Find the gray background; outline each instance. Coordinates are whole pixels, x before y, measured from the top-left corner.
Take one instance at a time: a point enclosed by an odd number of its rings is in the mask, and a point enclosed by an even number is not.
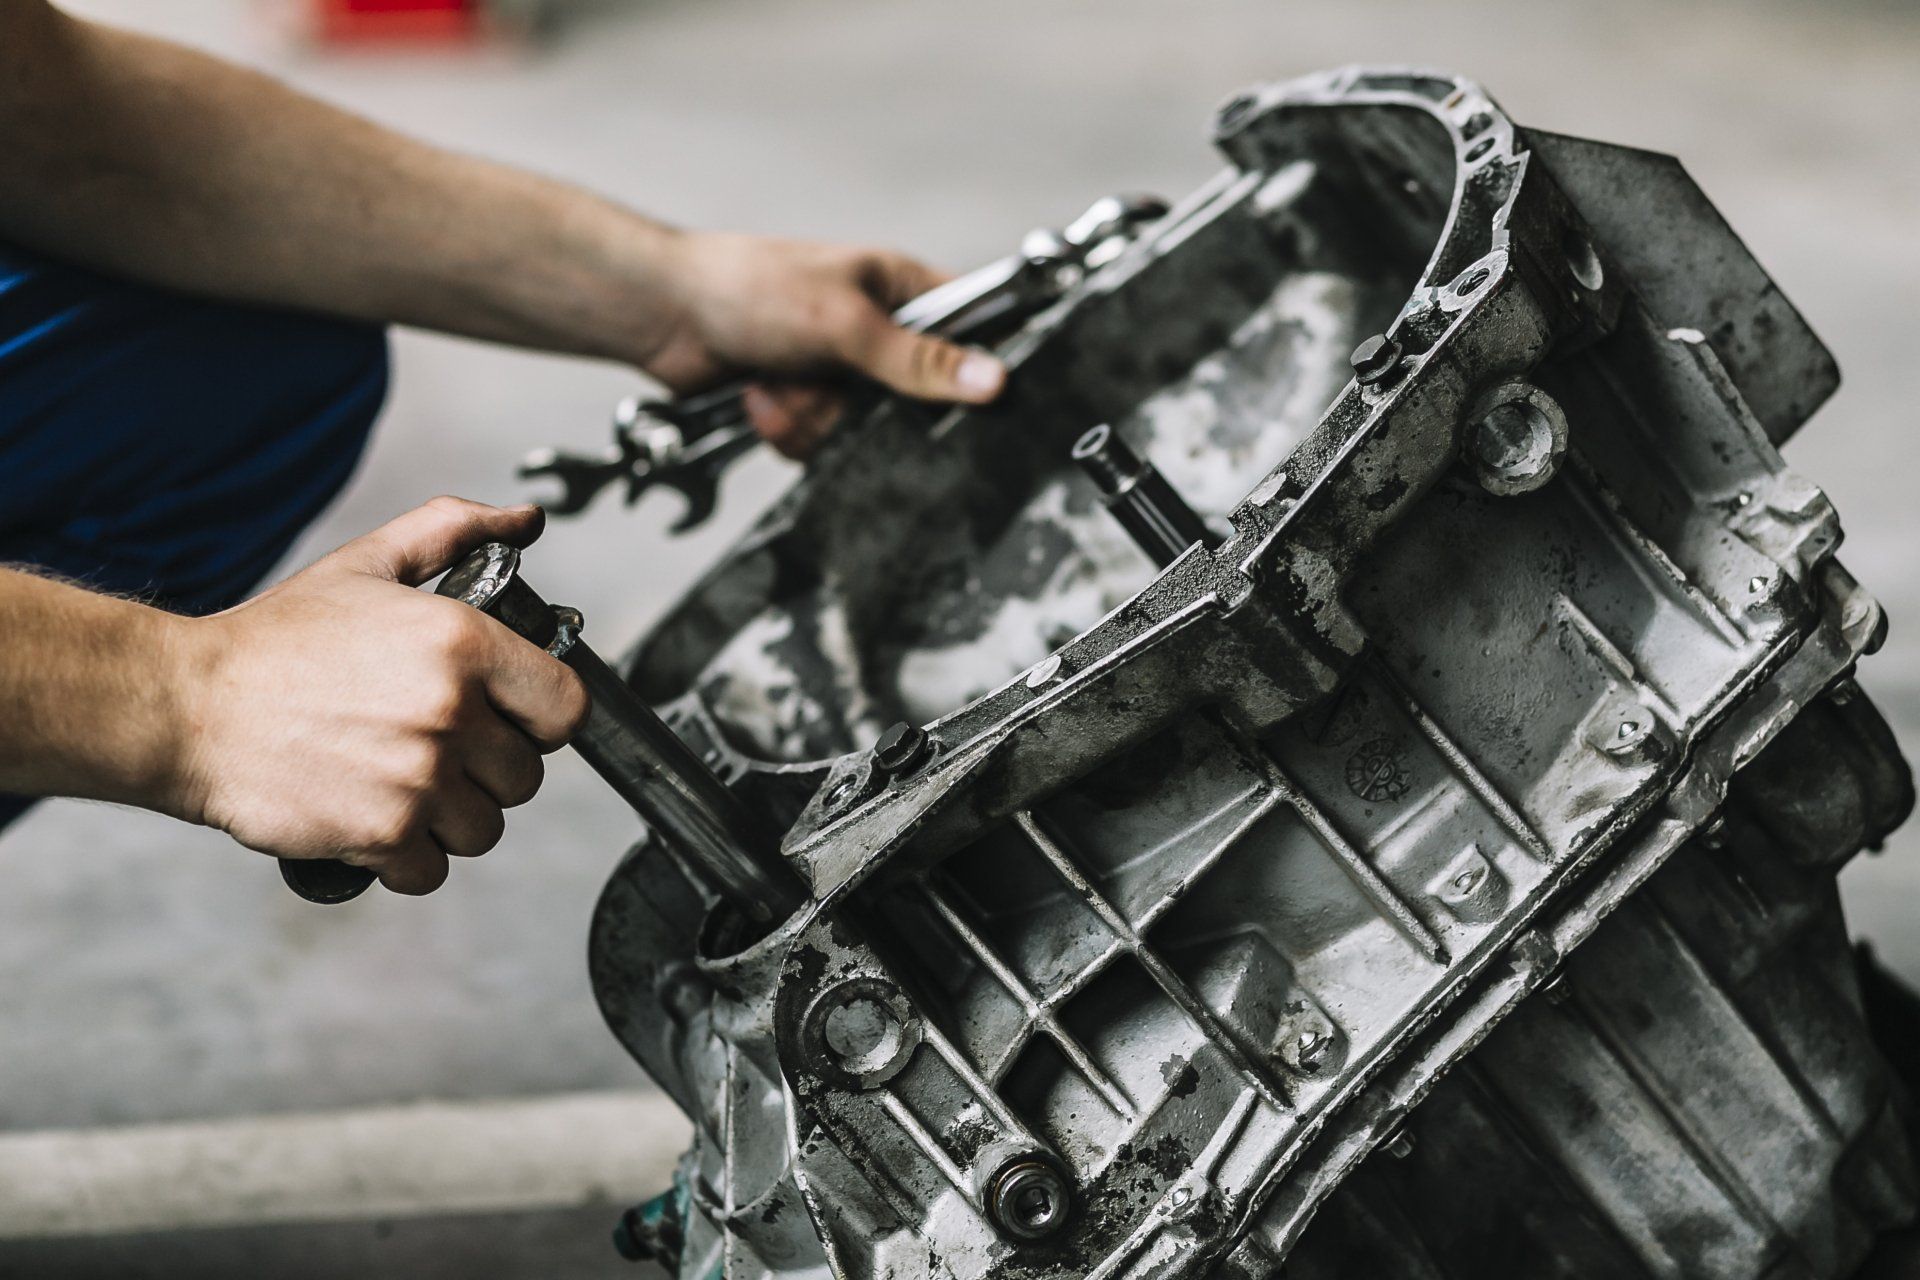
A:
[[[427,138],[577,180],[680,223],[900,245],[956,269],[1005,251],[1028,226],[1057,224],[1110,190],[1187,191],[1215,167],[1204,139],[1210,110],[1238,86],[1350,61],[1421,63],[1478,76],[1522,123],[1678,153],[1839,357],[1846,385],[1787,451],[1791,462],[1834,495],[1850,533],[1842,558],[1891,608],[1894,639],[1861,678],[1911,746],[1920,742],[1920,575],[1915,575],[1914,300],[1920,293],[1920,10],[1900,3],[1698,5],[1477,0],[1448,4],[980,0],[937,5],[858,0],[715,0],[595,5],[535,54],[317,56],[279,38],[266,11],[233,0],[85,0],[75,8],[185,39],[268,68],[307,89]],[[489,1097],[642,1083],[600,1024],[584,981],[584,929],[597,890],[632,823],[582,765],[557,757],[545,792],[514,818],[501,848],[426,901],[377,895],[337,912],[295,903],[269,863],[209,833],[107,806],[49,803],[0,842],[0,1129],[82,1126],[441,1097]],[[356,481],[291,558],[296,565],[437,492],[514,501],[514,459],[538,443],[601,444],[608,407],[639,380],[621,369],[404,332],[396,337],[397,382],[381,433]],[[617,648],[688,584],[783,479],[783,465],[764,457],[736,474],[719,519],[694,537],[666,540],[672,497],[554,527],[532,560],[549,596],[583,605],[603,648]],[[1855,924],[1899,970],[1920,979],[1920,826],[1844,876]]]

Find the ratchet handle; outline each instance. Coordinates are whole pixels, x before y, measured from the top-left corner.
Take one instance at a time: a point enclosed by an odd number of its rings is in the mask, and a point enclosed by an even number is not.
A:
[[[283,881],[300,897],[310,902],[327,905],[343,903],[357,897],[375,882],[377,875],[372,869],[333,859],[294,859],[280,858],[279,863]]]

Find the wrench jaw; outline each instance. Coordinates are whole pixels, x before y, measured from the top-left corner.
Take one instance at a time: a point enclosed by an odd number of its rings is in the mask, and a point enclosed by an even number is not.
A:
[[[516,477],[525,480],[553,479],[560,483],[559,495],[544,500],[542,504],[551,516],[571,516],[583,512],[606,487],[624,478],[629,482],[629,505],[637,495],[631,492],[633,469],[639,460],[631,450],[629,440],[616,428],[614,446],[598,455],[577,454],[549,448],[539,449],[527,455],[516,469]]]
[[[515,471],[519,479],[554,479],[560,483],[561,493],[544,504],[551,515],[566,516],[583,512],[604,490],[616,484],[624,484],[624,506],[633,507],[647,490],[662,483],[679,491],[687,501],[687,512],[673,525],[673,533],[683,532],[707,520],[716,506],[718,476],[689,461],[685,430],[674,421],[674,406],[665,401],[645,401],[630,396],[615,409],[612,446],[598,454],[578,454],[546,448],[530,453]]]
[[[615,411],[612,446],[596,455],[543,449],[527,456],[515,473],[522,479],[557,479],[562,493],[545,505],[553,516],[570,516],[584,511],[608,486],[623,482],[625,505],[632,507],[648,489],[662,484],[680,492],[687,506],[670,531],[680,535],[706,522],[717,507],[719,481],[728,465],[759,443],[740,399],[745,384],[731,383],[670,401],[626,398]],[[1019,252],[944,284],[906,303],[893,317],[903,326],[958,341],[987,344],[1004,338],[1021,323],[1079,285],[1089,273],[1117,257],[1145,225],[1165,215],[1169,204],[1154,196],[1119,195],[1102,198],[1060,231],[1036,230],[1023,238]]]

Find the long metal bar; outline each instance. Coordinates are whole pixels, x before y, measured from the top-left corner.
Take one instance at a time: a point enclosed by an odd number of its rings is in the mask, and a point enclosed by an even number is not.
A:
[[[662,838],[676,847],[716,891],[758,922],[770,922],[788,916],[805,897],[797,875],[778,858],[769,835],[728,787],[578,635],[579,614],[547,603],[519,576],[519,551],[503,544],[488,544],[442,578],[436,593],[473,606],[559,658],[581,676],[591,702],[588,719],[571,743],[583,758]],[[339,902],[355,896],[373,882],[373,872],[343,864],[282,863],[283,873],[295,891],[316,901]],[[315,875],[325,879],[325,897],[307,892]]]

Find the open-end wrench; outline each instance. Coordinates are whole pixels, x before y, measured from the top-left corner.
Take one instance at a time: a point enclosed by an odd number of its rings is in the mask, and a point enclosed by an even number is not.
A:
[[[550,477],[559,481],[563,491],[544,505],[560,517],[583,511],[605,487],[624,482],[626,505],[633,505],[647,489],[660,484],[679,490],[687,505],[671,529],[678,534],[707,520],[716,505],[719,482],[726,468],[758,443],[742,401],[745,382],[733,382],[671,401],[628,399],[616,410],[613,446],[597,456],[543,449],[528,457],[517,472],[522,479]],[[893,312],[893,321],[903,327],[957,341],[978,341],[1000,333],[1059,298],[1092,269],[1113,258],[1140,226],[1165,214],[1166,202],[1150,196],[1110,196],[1096,202],[1062,231],[1035,231],[1024,238],[1021,250],[921,294]]]
[[[520,552],[497,542],[481,548],[444,576],[435,591],[484,612],[564,662],[583,679],[592,707],[571,745],[713,889],[758,923],[772,922],[788,916],[804,895],[798,878],[779,857],[771,836],[718,777],[579,636],[581,620],[577,610],[547,604],[519,575]],[[282,859],[280,865],[287,884],[310,902],[339,903],[357,896],[377,878],[372,870],[340,861]]]

